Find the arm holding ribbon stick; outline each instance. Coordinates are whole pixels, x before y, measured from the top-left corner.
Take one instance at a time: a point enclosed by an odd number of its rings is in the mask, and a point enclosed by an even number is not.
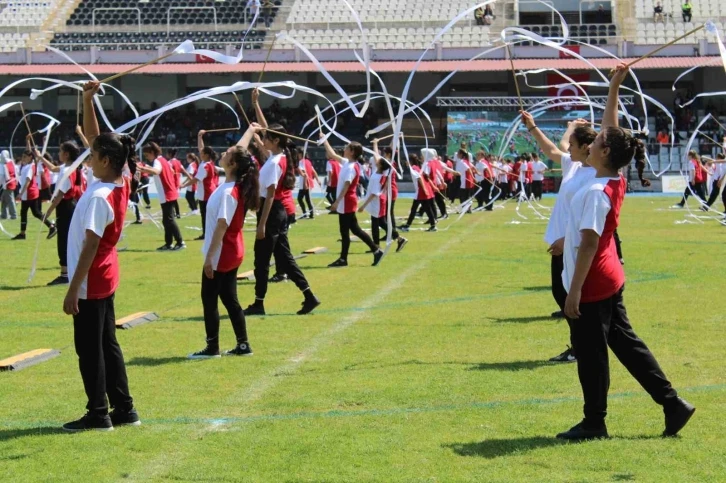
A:
[[[618,110],[618,100],[619,89],[630,71],[629,66],[624,63],[620,63],[615,69],[610,83],[608,97],[603,116],[601,127],[602,131],[610,127],[619,127]]]
[[[259,210],[261,211],[257,228],[256,239],[261,240],[265,239],[266,233],[266,225],[273,205],[276,186],[277,181],[273,182],[266,186],[260,186],[265,194],[264,199],[264,203]],[[237,144],[238,147],[249,150],[249,145],[253,138],[263,129],[260,124],[253,122],[248,127],[245,133]],[[270,156],[270,151],[264,147],[264,143],[260,140],[258,147],[263,156]],[[265,180],[261,180],[261,183],[266,183]]]
[[[94,97],[100,89],[100,83],[97,81],[88,81],[83,87],[83,110],[84,114],[83,118],[83,131],[86,140],[84,143],[90,147],[98,136],[100,135],[100,130],[95,112],[95,108],[93,104]]]
[[[258,124],[266,129],[268,126],[266,119],[259,103],[259,90],[254,88],[251,94],[251,99],[256,113],[257,119]]]
[[[322,132],[319,135],[320,139],[323,140],[323,145],[326,151],[326,155],[328,159],[333,159],[341,163],[343,163],[345,159],[341,156],[337,154],[333,148],[332,148]],[[333,212],[337,212],[338,206],[346,194],[351,185],[351,181],[345,181],[339,195],[336,198],[330,206],[330,210]],[[339,180],[339,184],[340,182],[343,180]]]
[[[82,127],[80,125],[76,125],[76,133],[81,141],[82,145],[87,149],[91,149],[87,139],[84,134]]]

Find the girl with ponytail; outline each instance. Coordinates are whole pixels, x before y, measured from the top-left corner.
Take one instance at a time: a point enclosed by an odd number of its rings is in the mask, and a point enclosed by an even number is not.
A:
[[[219,342],[219,331],[220,321],[218,309],[218,298],[222,301],[228,313],[236,338],[236,346],[223,354],[241,356],[252,355],[252,350],[249,344],[244,313],[239,303],[237,293],[237,273],[243,259],[244,251],[243,229],[246,211],[257,210],[259,206],[259,173],[247,149],[239,144],[228,149],[222,156],[220,164],[224,170],[226,178],[225,183],[219,186],[208,200],[206,221],[208,225],[202,250],[205,255],[202,277],[202,287],[201,291],[206,333],[206,347],[202,350],[189,355],[189,359],[203,359],[220,357]]]
[[[73,316],[75,349],[79,359],[79,366],[88,400],[86,415],[63,426],[64,431],[75,432],[88,430],[109,431],[120,425],[141,425],[130,394],[123,355],[116,338],[114,298],[119,284],[119,265],[116,246],[122,232],[129,199],[130,187],[123,174],[125,164],[132,176],[136,173],[135,140],[129,136],[113,133],[100,134],[93,99],[100,87],[99,81],[90,81],[84,85],[83,100],[83,116],[84,130],[91,146],[90,166],[97,181],[88,187],[78,201],[70,224],[67,255],[69,287],[63,303],[63,312]],[[113,410],[109,416],[107,399]]]
[[[695,411],[694,407],[679,397],[647,346],[635,333],[628,319],[623,297],[625,275],[617,256],[613,234],[619,223],[619,214],[625,194],[627,182],[618,170],[628,165],[642,148],[642,141],[634,138],[631,132],[618,126],[618,98],[619,88],[629,71],[629,67],[622,62],[614,72],[602,122],[602,129],[590,146],[587,162],[595,171],[595,175],[574,196],[565,234],[563,283],[567,293],[564,311],[569,320],[577,358],[578,372],[584,396],[584,419],[569,430],[557,435],[560,439],[577,440],[608,438],[605,422],[609,384],[608,346],[627,369],[657,403],[662,406],[665,414],[664,436],[674,436],[684,427]]]
[[[273,255],[284,264],[284,270],[305,297],[301,308],[296,314],[303,315],[311,312],[321,303],[313,293],[307,280],[293,257],[288,238],[289,223],[283,202],[285,192],[293,189],[295,181],[292,159],[288,147],[289,143],[284,127],[278,124],[272,125],[266,132],[267,124],[258,102],[258,92],[254,90],[252,97],[260,124],[251,123],[238,145],[246,150],[256,133],[260,133],[262,137],[257,144],[261,157],[266,159],[259,172],[259,189],[260,205],[257,215],[257,232],[254,249],[255,301],[245,309],[245,315],[265,315],[264,300],[267,292],[270,263]]]
[[[72,166],[80,154],[80,148],[72,141],[67,141],[60,145],[59,157],[62,164],[57,171],[59,176],[55,194],[45,215],[46,221],[56,210],[57,245],[60,268],[60,275],[46,285],[50,286],[69,283],[67,265],[67,250],[70,225],[76,205],[82,194],[82,167],[80,163],[75,170]],[[46,165],[50,171],[52,165],[46,161]]]

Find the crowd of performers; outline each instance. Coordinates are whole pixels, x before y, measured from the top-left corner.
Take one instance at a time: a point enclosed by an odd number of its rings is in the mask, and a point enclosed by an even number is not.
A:
[[[191,212],[200,212],[204,260],[201,276],[201,295],[205,326],[205,348],[188,356],[194,359],[252,355],[245,316],[264,315],[269,281],[291,280],[303,294],[299,315],[312,313],[321,303],[292,254],[288,233],[297,216],[293,191],[298,183],[298,201],[305,217],[316,217],[309,191],[321,180],[305,153],[292,143],[283,125],[267,123],[256,90],[251,98],[257,115],[237,144],[219,154],[204,143],[205,131],[198,132],[198,153],[189,153],[182,164],[173,149],[165,153],[154,142],[143,145],[140,159],[132,136],[100,132],[93,101],[100,85],[94,81],[83,86],[83,128],[77,132],[91,153],[86,163],[69,173],[81,150],[72,140],[61,144],[59,167],[30,144],[17,168],[6,152],[2,156],[3,218],[15,218],[15,195],[21,199],[21,232],[14,239],[25,240],[28,211],[49,226],[48,239],[56,236],[61,274],[49,285],[68,284],[63,311],[73,316],[75,345],[88,402],[86,415],[63,426],[66,431],[112,430],[114,426],[141,424],[128,387],[124,358],[115,336],[114,296],[119,283],[119,263],[115,247],[124,228],[127,207],[133,207],[136,223],[142,223],[140,207],[148,212],[151,205],[147,190],[153,178],[161,208],[164,242],[158,251],[177,251],[187,247],[176,220],[180,217],[179,190],[183,190]],[[601,130],[597,132],[585,122],[572,122],[558,147],[538,128],[532,115],[522,111],[523,123],[546,157],[561,166],[562,184],[544,237],[551,257],[552,295],[569,325],[570,350],[552,360],[576,361],[584,398],[584,420],[557,437],[576,440],[608,437],[605,421],[609,383],[608,346],[665,412],[665,435],[677,434],[696,410],[676,393],[653,355],[631,328],[624,304],[624,269],[616,232],[627,183],[619,171],[635,160],[643,183],[644,145],[631,132],[618,126],[617,94],[629,70],[621,64],[613,76]],[[548,166],[535,154],[526,153],[505,162],[483,152],[469,153],[464,143],[452,158],[439,156],[434,149],[425,149],[404,159],[412,175],[415,197],[405,225],[396,226],[397,175],[405,167],[392,148],[372,140],[372,157],[366,164],[361,145],[353,141],[338,152],[325,140],[328,213],[338,215],[341,240],[340,256],[329,267],[347,267],[352,233],[368,246],[374,267],[382,260],[381,231],[390,232],[398,252],[409,242],[400,233],[409,231],[419,210],[434,233],[440,220],[448,217],[446,200],[460,200],[463,211],[492,210],[493,196],[540,199]],[[254,242],[255,299],[243,310],[237,295],[237,273],[244,256],[243,228],[247,212],[257,214]],[[218,300],[227,310],[236,338],[233,349],[220,351]],[[692,188],[701,197],[704,178],[699,174],[700,160],[694,156]],[[367,211],[371,219],[371,236],[359,226],[358,215]],[[43,199],[51,201],[44,217],[40,207]],[[277,273],[271,278],[269,272],[273,256]],[[55,224],[49,221],[55,211]]]

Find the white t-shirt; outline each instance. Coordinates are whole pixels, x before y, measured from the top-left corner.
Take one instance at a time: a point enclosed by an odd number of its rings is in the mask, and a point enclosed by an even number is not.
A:
[[[94,177],[92,168],[88,165],[85,169],[85,173],[87,185],[87,187],[89,187],[97,181],[97,178]]]
[[[386,175],[375,172],[374,171],[369,178],[367,194],[369,198],[371,196],[375,197],[367,204],[365,210],[373,217],[379,217],[380,213],[380,197],[382,193],[382,177]]]
[[[45,169],[44,164],[40,161],[39,160],[36,164],[36,180],[38,188],[41,189],[42,184],[42,180]]]
[[[475,174],[475,180],[479,183],[481,183],[484,179],[484,174],[487,170],[488,168],[484,161],[481,160],[477,162],[476,167],[478,172],[476,173]]]
[[[341,162],[341,168],[339,173],[338,182],[336,190],[336,199],[340,196],[346,182],[352,183],[355,178],[356,174],[354,163],[356,163],[343,158]],[[344,199],[338,204],[337,211],[340,214],[345,214],[346,204],[346,200]],[[356,190],[352,186],[348,188],[350,189]]]
[[[609,182],[611,178],[599,178],[591,177],[573,197],[570,207],[570,211],[566,226],[565,243],[563,253],[564,269],[562,275],[563,285],[568,294],[575,271],[577,257],[582,237],[581,230],[594,230],[598,235],[602,235],[608,214],[611,208],[610,200],[603,190],[603,186]]]
[[[64,194],[68,192],[72,187],[70,177],[66,177],[64,180],[64,176],[69,167],[64,164],[60,166],[60,169],[58,173],[58,180],[61,182],[55,187],[59,192]]]
[[[555,204],[552,210],[545,234],[544,239],[547,244],[551,245],[556,241],[565,236],[567,223],[570,213],[570,209],[573,197],[587,182],[595,176],[595,169],[591,167],[583,167],[582,163],[578,161],[573,162],[571,158],[570,154],[563,154],[561,159],[562,173],[562,180]]]
[[[201,252],[206,256],[210,248],[213,234],[219,219],[224,219],[227,225],[230,226],[236,211],[238,203],[234,196],[231,193],[235,186],[236,182],[226,182],[218,187],[210,197],[207,203],[206,216],[205,237]],[[221,245],[213,257],[213,269],[216,271],[222,250]]]
[[[532,179],[534,181],[544,181],[544,174],[547,168],[546,164],[540,160],[533,162],[532,166],[533,170]]]
[[[76,270],[85,239],[87,230],[90,230],[98,236],[103,237],[106,227],[114,221],[114,211],[107,198],[117,185],[110,183],[99,182],[95,183],[92,189],[87,189],[77,203],[68,233],[67,259],[69,279],[72,279]],[[87,279],[84,279],[79,292],[79,299],[87,299]]]
[[[33,169],[32,171],[33,163],[28,163],[30,164],[23,165],[20,172],[19,184],[21,188],[25,185],[26,181],[32,180],[33,176]],[[28,197],[27,199],[29,188],[22,193],[21,197],[21,201],[28,201]]]
[[[469,168],[464,161],[457,156],[455,158],[456,162],[455,169],[459,174],[460,184],[460,188],[465,189],[466,187],[466,174],[469,170]],[[418,184],[414,182],[415,185]]]
[[[282,175],[282,171],[280,164],[281,158],[285,155],[282,153],[276,154],[278,155],[271,154],[260,170],[259,177],[259,194],[261,198],[266,198],[267,194],[267,189],[272,186],[276,188],[279,180]]]
[[[161,174],[157,175],[153,175],[154,179],[155,185],[157,191],[157,195],[161,204],[166,203],[166,195],[164,190],[164,186],[161,178]],[[161,171],[163,167],[161,163],[158,158],[153,161],[153,169]]]
[[[509,177],[508,173],[512,173],[512,167],[509,163],[504,163],[501,168],[502,172],[501,170],[499,177],[499,182],[502,183],[508,183],[509,179]]]
[[[713,168],[714,173],[712,177],[712,181],[717,181],[724,177],[725,174],[726,176],[726,163],[717,163],[719,164],[714,164],[714,170]]]
[[[519,175],[518,181],[523,184],[527,183],[526,182],[526,175],[528,171],[528,163],[526,162],[522,162],[520,166]]]

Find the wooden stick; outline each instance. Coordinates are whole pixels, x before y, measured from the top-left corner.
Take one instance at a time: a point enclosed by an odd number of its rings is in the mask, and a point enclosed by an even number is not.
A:
[[[175,55],[175,51],[165,55],[158,58],[137,66],[99,81],[101,83],[107,83],[111,81],[124,76],[128,74],[138,70],[149,65],[155,64],[165,59]]]
[[[514,78],[515,86],[520,106],[520,110],[524,111],[524,107],[522,98],[517,77],[515,68],[513,60],[513,56],[510,44],[506,44],[512,72]]]
[[[641,61],[648,58],[670,46],[687,37],[705,28],[705,24],[700,26],[669,42],[628,63],[625,67],[629,68]],[[614,69],[610,71],[609,77],[612,77],[615,71]]]
[[[703,136],[717,145],[723,148],[725,147],[720,143],[711,137],[702,132],[699,131],[702,136]]]
[[[425,136],[419,136],[413,135],[409,136],[402,133],[399,134],[403,137],[414,139],[427,139],[427,137]],[[391,138],[395,135],[391,134],[386,136],[378,138],[377,138],[379,141]]]
[[[726,126],[725,126],[721,123],[714,117],[713,118],[713,115],[711,119],[717,124],[725,131],[726,131]]]
[[[23,104],[21,102],[20,106],[22,115],[32,144],[34,148],[37,148],[36,144],[33,137],[33,132],[30,127],[27,116],[25,112]]]
[[[298,140],[302,142],[308,142],[311,140],[309,139],[308,139],[292,135],[288,133],[284,133],[277,131],[265,128],[263,128],[263,131],[275,133],[293,139]]]
[[[275,37],[269,47],[264,64],[257,81],[258,85],[261,82],[268,62],[274,45],[276,40],[276,37]]]
[[[240,100],[235,92],[232,92],[233,95],[237,103],[237,104],[241,111],[248,125],[252,124],[251,123],[242,104]]]
[[[219,132],[223,132],[240,130],[240,128],[236,127],[231,127],[233,128],[214,129],[205,131],[206,133]]]

